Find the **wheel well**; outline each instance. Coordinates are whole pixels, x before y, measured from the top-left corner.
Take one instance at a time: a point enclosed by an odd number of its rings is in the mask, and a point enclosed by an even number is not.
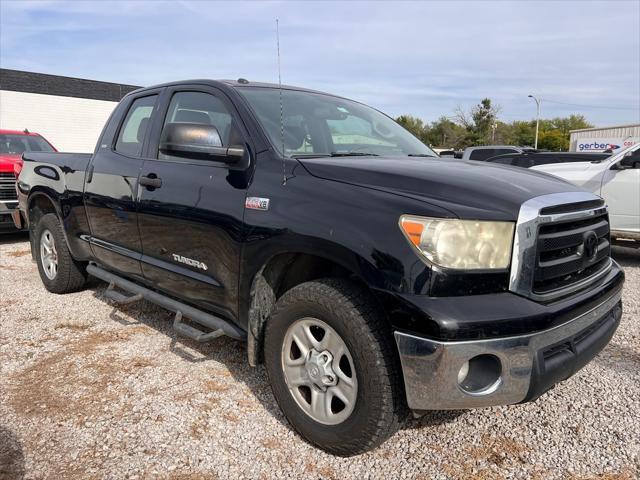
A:
[[[359,283],[364,284],[360,278],[344,267],[330,260],[316,255],[296,253],[284,253],[271,258],[254,277],[251,292],[251,306],[249,312],[249,320],[248,349],[249,363],[254,366],[262,362],[262,344],[265,323],[270,316],[278,299],[287,291],[296,286],[305,282],[321,278],[347,278]]]
[[[34,234],[36,226],[41,217],[49,213],[57,214],[57,211],[52,201],[45,194],[35,194],[29,199],[27,216],[28,214],[28,225],[31,251],[32,257],[36,258],[35,253]]]
[[[29,207],[28,211],[29,219],[29,223],[30,229],[34,228],[40,218],[46,214],[51,213],[57,214],[57,211],[52,201],[45,195],[40,194],[32,197],[29,202]]]

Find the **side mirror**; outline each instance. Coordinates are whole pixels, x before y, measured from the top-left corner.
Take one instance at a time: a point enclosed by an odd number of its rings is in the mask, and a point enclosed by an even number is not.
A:
[[[159,146],[160,152],[170,155],[185,158],[215,160],[227,163],[236,163],[245,156],[245,148],[241,146],[233,147],[224,147],[219,133],[216,127],[211,125],[188,123],[169,123],[164,126]]]
[[[616,169],[621,170],[638,168],[640,165],[640,155],[638,155],[638,150],[633,152],[627,152],[619,162],[616,166]]]

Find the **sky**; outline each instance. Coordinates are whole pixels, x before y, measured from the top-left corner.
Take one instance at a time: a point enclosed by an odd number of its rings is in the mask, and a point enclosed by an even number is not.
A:
[[[640,123],[640,0],[618,1],[524,1],[326,2],[262,1],[240,2],[185,1],[73,2],[0,0],[0,67],[145,86],[174,80],[200,78],[246,78],[252,81],[278,82],[276,17],[279,21],[282,82],[288,84],[326,91],[367,103],[393,116],[410,113],[427,121],[453,116],[457,106],[467,110],[487,96],[500,106],[500,119],[506,121],[535,119],[535,104],[529,93],[542,99],[542,118],[580,113],[597,126]]]

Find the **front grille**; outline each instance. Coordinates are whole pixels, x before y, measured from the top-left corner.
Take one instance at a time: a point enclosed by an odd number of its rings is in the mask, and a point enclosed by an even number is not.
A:
[[[550,223],[544,223],[539,226],[536,253],[536,265],[533,282],[533,293],[540,295],[544,295],[557,290],[568,288],[575,284],[580,284],[609,266],[610,262],[610,244],[608,215],[605,208],[599,208],[585,213],[585,218],[563,220]],[[593,248],[597,244],[597,250]]]
[[[16,186],[16,179],[13,173],[3,172],[0,175],[0,201],[17,201]]]

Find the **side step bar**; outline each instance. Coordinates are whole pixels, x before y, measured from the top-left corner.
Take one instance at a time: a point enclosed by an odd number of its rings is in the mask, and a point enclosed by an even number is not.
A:
[[[93,276],[109,283],[109,287],[105,293],[106,296],[119,303],[126,304],[145,299],[160,306],[176,313],[173,327],[179,333],[200,342],[208,341],[223,335],[240,340],[246,338],[246,332],[228,321],[195,308],[137,284],[105,270],[93,264],[89,264],[86,271]],[[194,322],[212,330],[212,332],[203,332],[182,322],[183,315]],[[115,286],[133,294],[128,296],[114,290]]]

